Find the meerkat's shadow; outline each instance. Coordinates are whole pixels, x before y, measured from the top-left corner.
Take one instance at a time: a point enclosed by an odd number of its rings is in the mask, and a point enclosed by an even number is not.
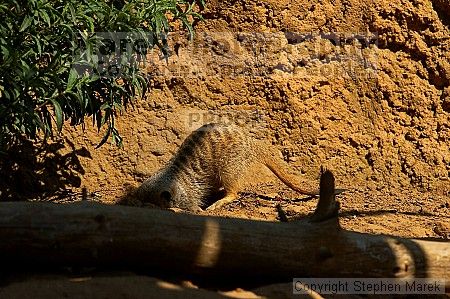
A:
[[[220,189],[219,191],[212,194],[206,198],[200,207],[201,209],[206,210],[206,208],[213,204],[226,196],[226,192],[224,189]]]
[[[155,204],[149,203],[144,203],[136,197],[136,193],[137,187],[131,185],[127,185],[123,194],[117,199],[116,204],[119,205],[129,206],[142,207],[156,209],[163,209]],[[223,198],[226,194],[225,190],[220,190],[213,194],[206,199],[200,207],[200,208],[204,210],[212,204]]]

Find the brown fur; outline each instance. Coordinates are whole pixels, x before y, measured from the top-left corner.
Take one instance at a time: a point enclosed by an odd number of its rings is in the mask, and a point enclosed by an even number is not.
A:
[[[286,172],[287,164],[274,156],[265,144],[248,136],[242,128],[233,125],[207,124],[191,133],[185,140],[179,149],[166,166],[154,174],[141,185],[137,191],[138,198],[144,202],[149,202],[164,207],[179,208],[194,211],[205,205],[206,200],[222,190],[226,193],[224,198],[214,203],[209,209],[213,209],[230,202],[237,197],[237,192],[241,189],[244,176],[250,172],[253,163],[261,163],[269,169],[284,183],[292,189],[303,194],[314,195],[318,192],[307,191],[301,188],[296,178]]]

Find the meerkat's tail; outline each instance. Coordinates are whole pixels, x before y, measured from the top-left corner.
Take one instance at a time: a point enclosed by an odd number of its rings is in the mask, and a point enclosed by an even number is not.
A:
[[[302,194],[315,196],[319,195],[319,191],[309,191],[304,189],[299,186],[299,183],[297,183],[297,179],[292,175],[288,173],[285,171],[285,167],[283,166],[273,158],[267,158],[264,164],[286,185],[293,190]]]

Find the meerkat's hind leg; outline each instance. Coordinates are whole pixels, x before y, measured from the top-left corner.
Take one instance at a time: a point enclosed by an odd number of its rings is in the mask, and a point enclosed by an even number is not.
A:
[[[208,211],[214,210],[224,206],[230,203],[236,199],[238,198],[237,191],[238,189],[239,191],[239,177],[235,176],[232,172],[228,171],[225,171],[221,177],[221,182],[223,186],[222,192],[224,192],[224,196],[220,199],[215,202],[206,209]]]
[[[218,171],[220,184],[225,192],[225,196],[211,205],[205,210],[213,210],[223,206],[230,203],[238,198],[238,192],[241,187],[241,181],[249,167],[249,161],[241,157],[246,153],[238,152],[234,154],[233,158],[224,165],[221,170]],[[238,164],[241,167],[237,167]]]
[[[230,203],[234,201],[238,197],[237,193],[234,192],[230,193],[226,193],[226,195],[221,199],[217,201],[205,209],[208,211],[214,210],[222,207],[225,205]]]

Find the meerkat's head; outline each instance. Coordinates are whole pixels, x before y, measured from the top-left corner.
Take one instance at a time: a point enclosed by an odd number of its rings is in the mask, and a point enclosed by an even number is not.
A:
[[[185,192],[176,180],[172,180],[168,175],[161,171],[159,171],[143,182],[143,184],[137,189],[136,193],[139,200],[140,200],[145,204],[152,204],[162,208],[170,208],[175,207],[183,209],[189,209],[188,207],[184,207],[183,203],[187,201],[185,200],[186,196]]]

